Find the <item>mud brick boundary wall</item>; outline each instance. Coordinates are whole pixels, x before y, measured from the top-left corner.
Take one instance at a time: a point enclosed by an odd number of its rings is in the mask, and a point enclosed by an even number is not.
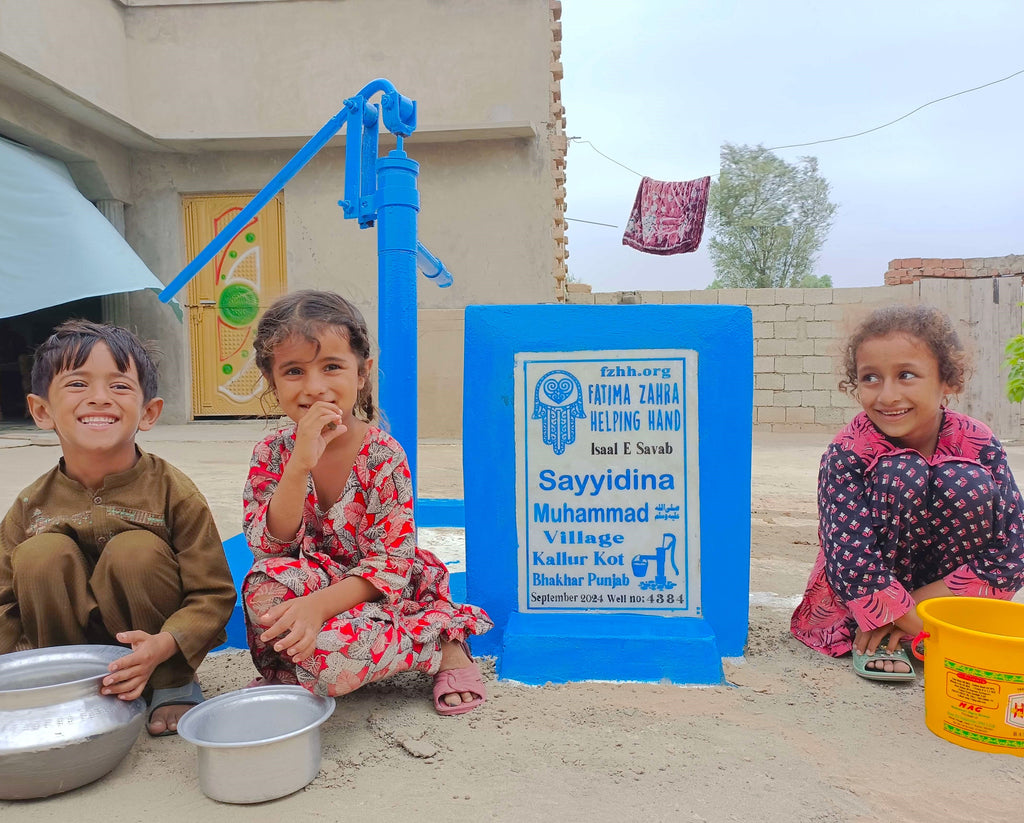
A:
[[[1024,274],[1024,255],[1009,255],[1001,257],[954,259],[918,258],[895,259],[891,261],[883,279],[886,285],[896,285],[913,283],[923,278],[970,278],[1007,276]]]
[[[1020,405],[1010,404],[1003,393],[1002,348],[1010,335],[1021,332],[1021,273],[1024,269],[1024,254],[1000,258],[934,261],[923,259],[893,260],[885,279],[907,281],[878,287],[819,289],[738,289],[593,293],[583,284],[568,284],[568,304],[614,304],[663,303],[748,305],[752,310],[754,337],[754,430],[788,432],[836,431],[860,409],[854,400],[838,390],[841,348],[854,326],[876,306],[896,303],[936,305],[953,317],[973,357],[975,368],[966,392],[951,406],[985,420],[1005,442],[1022,439]],[[934,262],[950,264],[940,269]]]

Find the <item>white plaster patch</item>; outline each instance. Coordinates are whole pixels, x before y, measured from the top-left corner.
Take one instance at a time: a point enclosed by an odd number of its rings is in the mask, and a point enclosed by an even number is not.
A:
[[[799,604],[802,598],[802,595],[786,596],[782,596],[774,592],[751,592],[749,598],[750,606],[764,606],[770,608],[782,610],[792,610]]]
[[[465,559],[465,530],[460,528],[419,528],[417,532],[419,546],[432,552],[448,566],[451,571],[461,572],[466,570]]]

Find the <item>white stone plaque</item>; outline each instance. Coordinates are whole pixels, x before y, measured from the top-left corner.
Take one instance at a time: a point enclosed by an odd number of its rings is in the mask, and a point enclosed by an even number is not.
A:
[[[700,553],[697,388],[697,351],[688,350],[623,350],[613,351],[518,353],[515,359],[516,460],[519,603],[520,612],[623,612],[695,617],[701,614],[699,576]]]

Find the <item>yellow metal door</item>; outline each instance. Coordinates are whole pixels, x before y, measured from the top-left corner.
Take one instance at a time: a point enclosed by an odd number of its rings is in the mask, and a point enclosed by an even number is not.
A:
[[[276,412],[273,402],[260,400],[266,385],[256,365],[252,344],[258,320],[267,306],[286,290],[283,203],[280,194],[260,211],[253,219],[189,284],[187,307],[193,375],[193,416],[247,416]],[[219,231],[232,220],[251,199],[249,194],[191,196],[184,200],[186,246],[189,259],[194,258]]]

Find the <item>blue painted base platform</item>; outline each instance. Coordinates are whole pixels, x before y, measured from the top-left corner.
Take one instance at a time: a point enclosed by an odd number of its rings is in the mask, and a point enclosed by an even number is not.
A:
[[[465,528],[465,508],[463,499],[425,498],[416,498],[416,522],[418,527],[432,527]]]
[[[721,655],[711,627],[702,619],[636,615],[572,615],[568,614],[532,615],[515,612],[509,615],[498,665],[499,677],[533,685],[591,680],[719,684],[723,682]]]

